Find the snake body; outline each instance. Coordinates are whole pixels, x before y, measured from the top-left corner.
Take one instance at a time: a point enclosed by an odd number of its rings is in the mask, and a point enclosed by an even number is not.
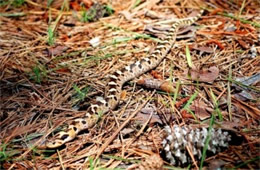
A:
[[[100,116],[114,109],[118,105],[122,88],[125,82],[135,78],[148,71],[157,67],[160,62],[165,58],[173,46],[175,42],[177,29],[181,26],[190,25],[202,16],[203,11],[200,11],[200,13],[194,17],[186,18],[181,20],[174,23],[168,31],[166,36],[158,42],[157,46],[149,56],[133,63],[121,69],[116,71],[110,75],[107,86],[108,90],[104,98],[100,97],[97,97],[94,103],[89,108],[87,112],[83,118],[74,119],[67,129],[63,131],[57,133],[52,140],[46,142],[44,147],[51,148],[56,148],[74,139],[80,131],[93,127],[97,122]]]

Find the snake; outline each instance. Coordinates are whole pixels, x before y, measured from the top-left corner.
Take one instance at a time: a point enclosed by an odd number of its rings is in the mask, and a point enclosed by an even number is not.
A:
[[[201,17],[203,13],[203,10],[201,10],[196,16],[192,17],[185,18],[177,21],[173,23],[169,29],[164,37],[160,39],[155,48],[148,56],[122,68],[117,70],[108,76],[107,91],[104,97],[97,97],[92,104],[88,108],[84,117],[74,119],[65,130],[58,132],[52,139],[45,142],[44,145],[45,148],[57,148],[74,139],[75,139],[79,132],[88,129],[92,127],[97,123],[101,116],[116,108],[119,103],[123,85],[127,82],[133,79],[138,77],[148,71],[153,69],[157,67],[161,62],[168,54],[174,45],[176,40],[176,36],[178,29],[182,26],[191,25]]]

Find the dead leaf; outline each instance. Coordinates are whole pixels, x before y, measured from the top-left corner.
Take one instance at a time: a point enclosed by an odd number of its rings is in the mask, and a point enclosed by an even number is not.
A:
[[[65,74],[63,73],[67,74],[65,73],[71,73],[70,69],[68,68],[60,68],[56,70],[54,70],[58,73]]]
[[[236,128],[241,127],[245,127],[246,123],[245,125],[245,122],[241,122],[240,118],[239,120],[236,121],[238,122],[232,121],[224,121],[220,123],[221,127],[220,125],[221,129],[229,130],[233,130],[233,132]],[[251,122],[250,122],[251,124],[253,123]]]
[[[51,56],[61,55],[62,53],[68,49],[68,47],[67,46],[59,45],[58,46],[51,48],[47,49],[48,51],[48,55]]]
[[[151,73],[152,76],[157,79],[162,80],[163,80],[163,77],[159,72],[152,70]]]
[[[150,114],[147,114],[139,113],[136,115],[136,119],[141,122],[144,123],[146,123],[147,119],[148,120],[150,116]],[[150,124],[152,124],[157,123],[162,124],[162,122],[159,116],[155,114],[153,114],[149,123]]]
[[[72,9],[76,11],[80,11],[81,7],[79,3],[80,2],[75,1],[71,1],[73,2],[70,2],[70,5]]]
[[[235,33],[239,35],[247,35],[249,32],[245,30],[235,30]]]
[[[241,45],[243,49],[249,49],[249,45],[244,41],[241,39],[237,39],[237,42]]]
[[[183,110],[185,109],[181,110],[181,112],[180,112],[183,118],[194,118],[192,114],[188,113],[187,110]]]
[[[91,7],[93,5],[93,1],[91,0],[81,0],[84,4],[87,9]]]
[[[124,136],[129,134],[135,131],[134,129],[130,128],[125,128],[119,132]]]
[[[156,106],[152,105],[148,104],[150,105],[146,105],[146,107],[145,107],[137,114],[136,119],[142,123],[146,123],[146,122],[150,117],[152,112],[152,116],[150,120],[149,124],[152,124],[157,123],[162,124],[162,122],[160,118],[157,114]]]
[[[191,50],[194,49],[200,51],[201,54],[206,53],[213,53],[214,51],[211,47],[205,46],[201,46],[196,45],[192,46],[189,46]]]
[[[194,111],[194,112],[196,116],[197,117],[201,120],[204,120],[210,118],[211,114],[209,114],[213,112],[213,109],[207,106],[207,104],[200,100],[195,100],[191,106],[190,107],[191,110]]]
[[[195,81],[206,82],[212,82],[218,77],[219,73],[219,69],[215,66],[211,67],[207,70],[205,71],[201,70],[197,70],[193,69],[190,71],[191,79]]]
[[[210,39],[212,40],[209,40],[205,43],[208,44],[215,44],[222,50],[225,48],[223,44],[219,41],[214,39]]]
[[[223,12],[223,9],[218,8],[214,10],[209,14],[212,15],[217,15],[215,14],[219,13]]]
[[[181,107],[180,106],[187,102],[190,98],[189,96],[184,98],[183,98],[179,101],[176,102],[175,106],[177,109]]]
[[[65,34],[61,34],[60,39],[64,41],[65,42],[69,40],[69,36]]]

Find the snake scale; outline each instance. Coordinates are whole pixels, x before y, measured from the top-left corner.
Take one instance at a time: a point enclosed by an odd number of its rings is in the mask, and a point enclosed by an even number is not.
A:
[[[174,23],[168,31],[166,36],[159,41],[156,47],[153,51],[149,56],[127,66],[122,68],[121,70],[118,70],[109,76],[108,85],[107,83],[108,90],[104,98],[100,97],[97,97],[94,103],[89,108],[87,112],[83,118],[74,119],[67,129],[63,131],[57,133],[51,140],[46,142],[44,147],[49,148],[57,148],[70,141],[74,139],[80,131],[93,127],[97,122],[100,116],[112,110],[117,106],[119,102],[123,84],[128,81],[135,78],[148,71],[158,66],[161,61],[165,58],[173,46],[175,42],[176,37],[176,33],[179,27],[192,24],[202,16],[203,10],[202,10],[194,17],[186,18],[178,21]]]

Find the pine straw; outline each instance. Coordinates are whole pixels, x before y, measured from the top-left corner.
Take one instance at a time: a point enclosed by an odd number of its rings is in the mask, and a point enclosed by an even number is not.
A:
[[[130,12],[135,15],[129,18],[119,14],[120,11],[129,10],[129,6],[135,2],[115,1],[111,4],[117,13],[93,23],[83,23],[76,20],[73,16],[73,12],[66,12],[57,25],[55,45],[67,49],[55,56],[48,55],[48,51],[52,48],[47,44],[48,15],[38,6],[27,1],[27,5],[17,8],[10,7],[1,9],[2,13],[14,13],[22,11],[28,15],[16,18],[0,17],[0,49],[1,63],[0,67],[1,103],[1,148],[7,155],[1,166],[6,169],[11,168],[22,169],[36,167],[40,169],[48,169],[56,167],[77,168],[89,168],[91,160],[95,160],[95,167],[113,168],[118,167],[124,168],[154,153],[159,153],[161,145],[162,124],[145,124],[146,120],[142,120],[139,124],[134,117],[128,124],[127,122],[130,115],[151,96],[152,91],[135,85],[135,80],[128,83],[124,86],[125,94],[118,108],[114,111],[103,116],[100,122],[87,133],[83,132],[73,141],[68,143],[57,152],[53,149],[45,152],[31,147],[35,144],[45,140],[45,136],[50,135],[64,128],[64,122],[68,123],[74,118],[83,116],[91,100],[97,96],[103,95],[106,87],[106,76],[114,71],[147,55],[156,44],[156,39],[149,38],[143,30],[150,23],[156,22],[148,17],[144,17],[144,8],[149,8],[164,16],[170,15],[185,18],[192,8],[197,8],[199,3],[194,0],[186,1],[174,4],[169,0],[158,4],[153,9],[148,4],[135,8]],[[191,96],[198,90],[198,101],[203,101],[210,108],[214,109],[215,104],[210,93],[211,89],[219,101],[218,106],[222,113],[224,122],[232,122],[240,132],[247,130],[244,135],[247,140],[242,146],[233,146],[215,157],[227,161],[226,167],[235,167],[240,160],[246,161],[254,158],[258,155],[256,145],[259,141],[257,129],[257,123],[259,116],[259,106],[254,102],[243,102],[231,95],[231,109],[229,114],[227,99],[228,93],[227,86],[228,70],[232,67],[232,77],[242,77],[249,76],[259,73],[259,56],[250,59],[250,48],[241,50],[241,45],[235,40],[242,39],[247,43],[253,44],[257,38],[257,31],[253,30],[247,35],[206,35],[201,32],[217,26],[220,16],[205,14],[203,18],[196,23],[204,26],[198,28],[196,36],[190,36],[195,40],[195,44],[207,46],[214,49],[213,53],[202,55],[197,54],[195,50],[191,50],[193,64],[198,68],[208,68],[216,65],[220,71],[218,78],[212,83],[195,83],[189,80],[186,75],[188,68],[185,52],[185,44],[191,45],[191,39],[178,41],[176,46],[162,63],[155,70],[167,80],[172,74],[174,78],[182,81],[181,92],[176,102],[187,96]],[[164,107],[173,110],[174,121],[164,120],[164,113],[160,116],[165,124],[198,124],[193,118],[182,118],[180,111],[171,106],[172,98],[167,94],[156,92],[148,102],[159,110]],[[237,13],[241,3],[228,5],[220,1],[209,5],[225,8],[226,12]],[[214,39],[225,45],[224,51],[220,49],[214,44],[205,45],[210,39]],[[257,15],[253,6],[254,0],[245,7],[250,16]],[[99,36],[101,44],[94,48],[90,45],[89,40]],[[75,86],[83,91],[87,90],[84,101],[75,90]],[[245,166],[247,168],[260,168],[255,161]],[[237,22],[226,17],[226,26],[231,26]],[[58,16],[59,5],[52,13],[53,19]],[[115,132],[123,123],[125,129],[120,132]],[[75,27],[65,26],[64,23],[74,23]],[[146,73],[143,77],[152,77],[150,73]],[[216,158],[209,157],[206,162]],[[40,71],[37,80],[36,71]],[[110,140],[114,134],[116,139]],[[259,54],[259,46],[256,47]],[[106,147],[102,148],[104,142]],[[207,4],[202,4],[205,8]],[[230,112],[232,116],[230,120]],[[207,120],[204,124],[208,124]]]

